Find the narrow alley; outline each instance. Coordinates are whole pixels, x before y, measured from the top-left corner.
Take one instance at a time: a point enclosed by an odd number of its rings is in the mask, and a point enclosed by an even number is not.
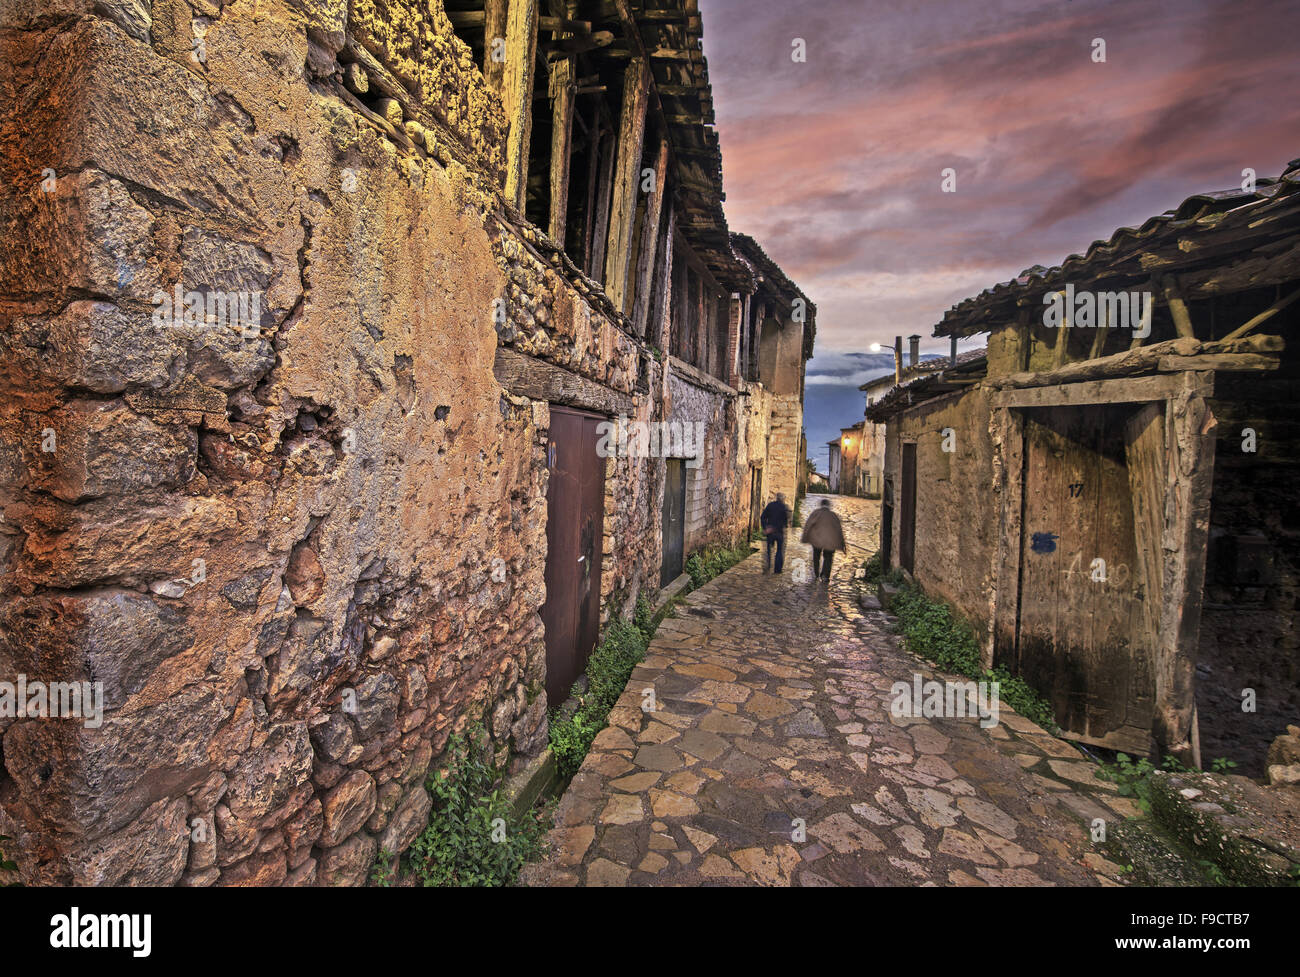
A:
[[[875,547],[879,503],[859,498],[831,497],[843,520],[849,553],[838,557],[830,584],[796,582],[808,552],[792,529],[785,574],[764,576],[759,552],[688,596],[675,617],[665,619],[588,757],[558,805],[549,859],[526,870],[531,885],[1096,885],[1109,881],[1089,868],[1084,822],[1133,812],[1070,746],[1002,706],[999,725],[983,730],[976,719],[895,718],[890,715],[891,685],[936,674],[902,648],[882,612],[860,610],[853,574]],[[642,710],[653,689],[654,712]]]

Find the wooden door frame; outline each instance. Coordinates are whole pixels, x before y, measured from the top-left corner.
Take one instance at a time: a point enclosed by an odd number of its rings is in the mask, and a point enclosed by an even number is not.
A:
[[[1195,654],[1199,639],[1214,466],[1214,418],[1207,401],[1214,389],[1213,371],[1187,371],[1178,374],[1115,379],[999,391],[992,394],[990,432],[996,444],[1001,444],[1001,465],[995,467],[994,492],[998,495],[1000,532],[995,556],[989,634],[981,654],[986,667],[991,667],[1015,638],[1019,616],[1026,452],[1023,408],[1161,403],[1164,411],[1164,485],[1146,486],[1141,472],[1129,472],[1134,494],[1163,498],[1163,510],[1145,527],[1160,526],[1160,540],[1153,540],[1135,517],[1136,542],[1145,592],[1159,592],[1159,630],[1151,644],[1155,694],[1152,732],[1159,749],[1195,766],[1201,765],[1195,727]],[[1159,585],[1148,582],[1145,555],[1154,544],[1161,554]]]

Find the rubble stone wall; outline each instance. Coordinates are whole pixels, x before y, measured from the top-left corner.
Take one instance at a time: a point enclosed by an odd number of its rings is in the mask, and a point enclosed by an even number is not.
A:
[[[25,882],[98,884],[361,884],[381,849],[400,853],[424,826],[430,802],[422,781],[453,730],[481,718],[502,761],[535,755],[546,743],[543,629],[548,407],[506,394],[492,375],[498,344],[547,359],[624,394],[637,394],[638,350],[597,290],[544,251],[497,194],[504,141],[501,112],[435,0],[262,0],[221,5],[203,0],[62,0],[34,6],[4,2],[0,19],[5,113],[0,129],[4,184],[0,351],[6,363],[0,400],[0,674],[103,682],[107,717],[98,729],[71,720],[1,719],[0,832],[17,836]],[[609,460],[604,583],[608,611],[657,576],[661,461]],[[252,326],[194,317],[159,322],[157,296],[189,293],[258,295]]]

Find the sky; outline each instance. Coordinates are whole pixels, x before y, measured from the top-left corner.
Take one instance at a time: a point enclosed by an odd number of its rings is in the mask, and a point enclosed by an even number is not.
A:
[[[930,335],[948,307],[1035,264],[1056,265],[1122,226],[1136,226],[1194,193],[1239,186],[1248,167],[1261,176],[1277,176],[1300,149],[1300,1],[1085,0],[699,0],[723,161],[726,215],[731,228],[751,235],[817,305],[817,343],[808,371],[809,445],[821,445],[861,417],[861,404],[844,420],[816,419],[819,410],[861,382],[870,343],[891,347],[894,335],[921,334],[922,352],[947,353],[947,341]],[[946,167],[955,171],[955,193],[941,190]],[[806,61],[795,61],[795,39],[803,39]]]

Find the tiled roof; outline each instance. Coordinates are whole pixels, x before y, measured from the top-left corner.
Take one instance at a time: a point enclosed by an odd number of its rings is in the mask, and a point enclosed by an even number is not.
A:
[[[987,347],[978,348],[958,355],[956,365],[951,365],[948,358],[936,361],[940,366],[913,375],[910,379],[893,388],[878,401],[866,409],[865,417],[871,421],[879,423],[906,406],[927,399],[946,390],[944,383],[945,377],[954,374],[967,375],[978,372],[985,367],[987,359]]]
[[[1216,265],[1272,239],[1300,231],[1300,159],[1293,160],[1279,179],[1260,178],[1251,192],[1239,189],[1195,194],[1185,199],[1178,207],[1151,218],[1137,228],[1119,227],[1108,240],[1094,242],[1085,253],[1072,255],[1055,267],[1031,266],[1010,282],[998,284],[951,307],[935,328],[934,335],[967,335],[985,331],[1016,318],[1017,302],[1032,294],[1073,284],[1078,285],[1101,278],[1146,280],[1155,275],[1201,269]],[[1274,277],[1286,274],[1285,261],[1266,272]],[[1250,285],[1275,283],[1260,277]]]

